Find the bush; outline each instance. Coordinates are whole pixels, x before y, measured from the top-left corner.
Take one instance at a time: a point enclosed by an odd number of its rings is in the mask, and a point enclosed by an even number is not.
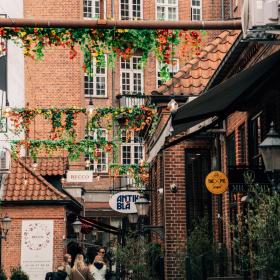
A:
[[[20,266],[19,267],[15,267],[11,268],[11,276],[10,280],[29,280],[29,276],[23,271],[22,270]]]
[[[7,277],[2,267],[0,269],[0,280],[7,280]]]

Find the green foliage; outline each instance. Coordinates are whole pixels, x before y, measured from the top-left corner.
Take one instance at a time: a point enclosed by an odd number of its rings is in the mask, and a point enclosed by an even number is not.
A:
[[[29,280],[29,276],[23,271],[22,270],[20,266],[19,267],[15,267],[11,268],[11,276],[10,280]]]
[[[144,239],[137,234],[132,232],[127,235],[125,246],[119,246],[116,252],[116,259],[121,265],[125,267],[126,272],[133,271],[132,280],[155,280],[159,279],[156,270],[157,265],[162,254],[160,249],[160,245],[152,244],[147,244]]]
[[[6,276],[5,272],[1,266],[0,271],[0,280],[7,280],[7,276]]]
[[[242,257],[242,262],[243,266],[241,269],[246,270],[249,266],[250,262],[251,269],[257,274],[261,273],[266,275],[267,279],[280,279],[280,218],[280,195],[276,193],[270,194],[258,191],[253,191],[250,196],[250,200],[248,204],[248,214],[245,223],[243,223],[241,233],[238,238],[234,241],[239,247],[238,255]]]
[[[190,258],[191,262],[191,266],[193,278],[198,280],[203,278],[203,270],[207,270],[207,271],[211,270],[212,263],[213,257],[213,244],[211,236],[208,229],[208,217],[203,218],[198,220],[195,224],[194,229],[190,233],[187,240],[187,253]]]
[[[157,280],[163,279],[164,275],[162,264],[163,254],[162,249],[160,244],[156,243],[150,243],[148,244],[147,245],[147,251],[146,256],[148,267],[149,273],[152,279]]]

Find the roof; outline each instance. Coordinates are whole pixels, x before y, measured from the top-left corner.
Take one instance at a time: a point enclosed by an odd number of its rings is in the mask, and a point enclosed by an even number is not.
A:
[[[220,34],[204,48],[202,50],[199,56],[191,60],[184,65],[173,78],[169,80],[152,93],[154,94],[167,95],[188,95],[188,96],[200,94],[204,89],[209,81],[232,46],[238,37],[241,31],[235,30],[231,31],[224,31]]]
[[[66,172],[68,164],[68,159],[65,157],[39,157],[36,161],[37,165],[36,167],[36,171],[40,173],[40,175],[45,176],[51,176],[64,175]],[[34,163],[32,159],[29,157],[27,158],[23,158],[24,162],[29,166],[30,166]]]
[[[238,73],[216,86],[212,88],[194,100],[180,107],[172,117],[172,125],[176,131],[176,125],[181,124],[187,125],[190,122],[201,120],[205,118],[217,116],[223,118],[236,111],[247,111],[250,105],[252,107],[256,106],[255,102],[260,102],[260,97],[263,96],[263,87],[268,84],[273,84],[274,79],[278,76],[280,66],[280,51],[278,51],[254,65]]]
[[[35,171],[22,159],[13,160],[11,164],[11,168],[10,172],[6,178],[3,185],[2,197],[2,201],[21,201],[28,200],[30,201],[35,200],[55,201],[62,200],[69,200],[68,196],[58,190],[41,176],[39,172]]]

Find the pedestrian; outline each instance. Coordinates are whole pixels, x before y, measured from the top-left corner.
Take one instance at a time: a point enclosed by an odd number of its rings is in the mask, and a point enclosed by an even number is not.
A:
[[[48,272],[46,275],[45,280],[66,280],[67,274],[65,270],[64,266],[60,266],[58,267],[56,272]]]
[[[93,280],[92,276],[89,269],[85,264],[83,255],[79,254],[78,254],[75,259],[74,265],[71,271],[70,278],[72,280]]]
[[[103,247],[99,247],[97,251],[97,255],[94,260],[92,265],[90,267],[91,272],[94,280],[104,280],[106,279],[107,267],[106,262],[104,258],[105,254],[105,248]]]
[[[65,254],[63,258],[64,262],[63,265],[65,269],[65,271],[67,274],[66,280],[70,280],[71,268],[71,264],[72,258],[70,254]]]

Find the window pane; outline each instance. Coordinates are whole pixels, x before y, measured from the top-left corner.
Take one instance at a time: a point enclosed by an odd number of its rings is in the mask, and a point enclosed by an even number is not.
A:
[[[168,20],[176,20],[176,8],[170,7],[168,7]]]
[[[92,16],[92,0],[84,0],[83,5],[84,17],[89,18],[93,17]]]
[[[139,162],[143,157],[143,146],[134,146],[134,164],[138,164]]]
[[[106,78],[104,77],[96,77],[96,95],[99,96],[105,96],[106,94],[105,90],[106,82]]]
[[[132,0],[132,15],[133,19],[141,19],[141,0]]]
[[[142,74],[140,73],[134,73],[133,76],[133,92],[139,94],[143,93],[142,92]]]
[[[131,146],[122,146],[122,164],[131,164]]]
[[[122,81],[122,86],[121,88],[122,92],[120,93],[125,94],[129,94],[130,92],[130,74],[125,72],[122,73],[122,78],[121,83]]]
[[[137,70],[141,70],[141,67],[140,62],[141,58],[139,57],[132,57],[132,65],[133,69]]]
[[[233,132],[227,139],[227,158],[228,164],[229,166],[233,166],[236,165],[236,153],[235,136]]]
[[[157,9],[157,18],[160,20],[164,20],[165,18],[165,8],[160,6],[158,6]]]
[[[120,4],[121,8],[121,19],[124,20],[128,20],[129,18],[129,0],[121,0]]]
[[[91,77],[87,75],[84,76],[84,81],[85,95],[88,96],[93,96],[93,86],[94,88],[93,81],[93,77]]]
[[[96,162],[96,172],[107,172],[107,155],[103,150],[99,149],[96,150],[99,152],[99,156]]]

